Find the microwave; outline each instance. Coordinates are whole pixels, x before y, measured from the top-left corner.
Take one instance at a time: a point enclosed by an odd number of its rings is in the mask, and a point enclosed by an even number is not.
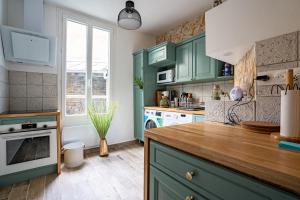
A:
[[[175,70],[173,69],[169,69],[171,70],[162,71],[157,73],[157,83],[169,83],[174,82],[175,78]]]

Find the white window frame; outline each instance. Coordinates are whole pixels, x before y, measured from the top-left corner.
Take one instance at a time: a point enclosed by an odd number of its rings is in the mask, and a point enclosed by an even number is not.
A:
[[[61,112],[63,123],[66,125],[72,125],[85,124],[89,123],[88,116],[87,114],[77,115],[72,115],[70,116],[66,115],[66,106],[65,102],[66,100],[66,26],[68,20],[87,25],[87,66],[86,89],[86,104],[92,97],[92,50],[93,40],[92,42],[93,34],[93,28],[98,28],[110,32],[110,51],[108,71],[106,90],[107,102],[109,103],[111,99],[111,82],[112,78],[111,73],[112,65],[112,61],[114,30],[112,26],[106,24],[101,22],[101,20],[91,17],[80,14],[73,11],[64,10],[60,10],[58,17],[60,25],[59,24],[60,29],[59,31],[61,36],[60,41],[62,45],[61,48],[61,80],[62,84],[61,93]]]

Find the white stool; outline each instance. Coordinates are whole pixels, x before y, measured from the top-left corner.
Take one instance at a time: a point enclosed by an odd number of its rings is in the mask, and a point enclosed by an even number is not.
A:
[[[64,163],[67,168],[74,168],[79,166],[83,164],[84,159],[83,150],[85,146],[84,143],[80,142],[74,142],[67,144],[63,146],[64,156]]]

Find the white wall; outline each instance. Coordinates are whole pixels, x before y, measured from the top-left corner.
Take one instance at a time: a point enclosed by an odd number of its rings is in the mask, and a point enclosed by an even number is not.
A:
[[[0,38],[0,113],[4,113],[8,111],[9,105],[8,99],[9,95],[8,88],[9,88],[8,83],[8,71],[6,68],[4,59],[3,52],[1,37]],[[0,25],[6,24],[7,22],[7,0],[0,0]]]
[[[235,64],[240,60],[247,50],[249,50],[254,43],[258,41],[299,30],[300,28],[300,11],[299,13],[300,4],[300,0],[228,0],[219,6],[206,12],[206,51],[207,55],[230,63]],[[226,56],[223,54],[227,54],[232,52],[232,55]]]
[[[0,0],[0,24],[6,24],[7,22],[7,0]]]
[[[145,48],[155,44],[155,37],[134,31],[127,31],[119,28],[113,24],[109,24],[114,28],[112,60],[111,73],[111,100],[115,101],[119,104],[118,109],[108,134],[108,143],[111,144],[134,140],[133,121],[133,64],[132,53],[141,48]],[[57,20],[59,11],[57,7],[50,5],[45,5],[44,12],[44,34],[60,36],[60,32],[59,34],[58,21],[62,19]],[[23,20],[22,1],[18,0],[9,0],[8,8],[9,12],[8,19],[8,23],[10,26],[23,27]],[[68,138],[74,139],[74,134],[78,138],[84,139],[89,146],[94,146],[98,144],[98,142],[95,138],[94,132],[92,128],[80,129],[73,128],[75,129],[65,129],[66,134],[69,134]],[[35,66],[13,65],[9,64],[9,69],[15,70],[28,71],[57,73],[60,78],[61,76],[60,55],[58,55],[58,64],[55,69],[49,70]],[[63,126],[68,126],[86,124],[86,122],[81,123],[73,122],[75,123],[63,121]],[[61,89],[61,77],[58,85]],[[61,99],[59,103],[61,106]]]

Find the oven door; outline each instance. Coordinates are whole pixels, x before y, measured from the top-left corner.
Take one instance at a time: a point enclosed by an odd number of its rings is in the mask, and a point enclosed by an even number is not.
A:
[[[44,166],[58,163],[57,162],[57,150],[56,129],[48,129],[50,130],[33,131],[16,133],[4,134],[0,135],[0,175],[3,175],[26,170]]]

